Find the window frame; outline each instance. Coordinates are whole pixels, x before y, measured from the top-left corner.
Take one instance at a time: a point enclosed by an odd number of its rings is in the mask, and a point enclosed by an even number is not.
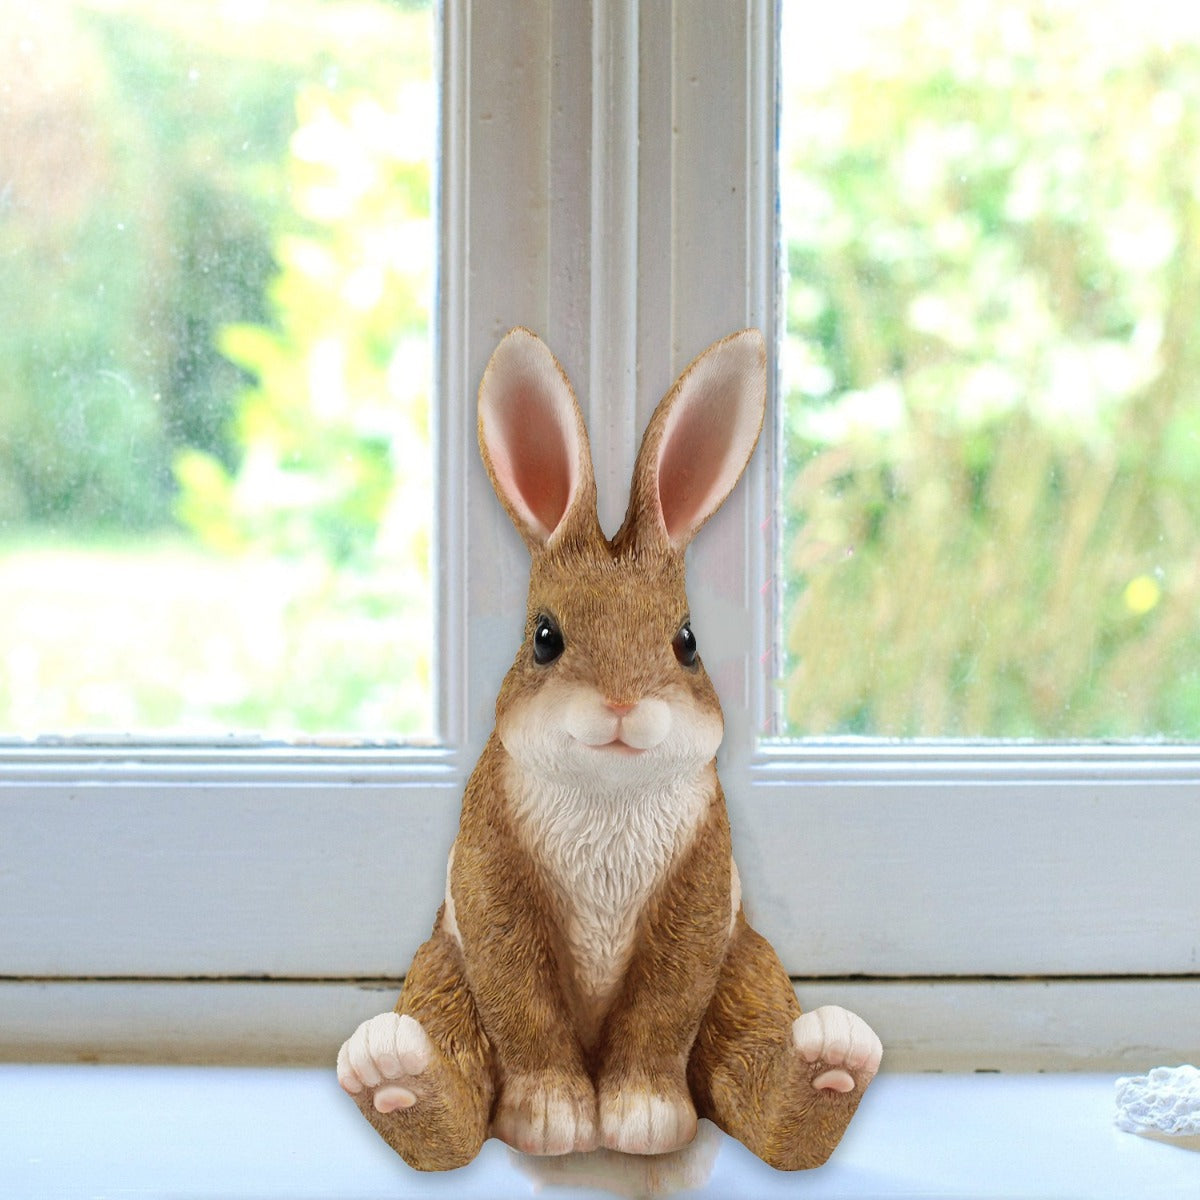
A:
[[[775,228],[776,8],[772,0],[709,0],[687,5],[596,0],[586,6],[446,0],[440,21],[443,52],[437,417],[437,746],[425,747],[287,746],[239,741],[150,746],[122,740],[0,747],[0,841],[13,855],[0,869],[0,1027],[12,1030],[0,1050],[18,1056],[246,1057],[302,1058],[343,1033],[350,1014],[384,1009],[436,910],[463,782],[492,726],[494,695],[517,643],[526,601],[527,553],[495,499],[474,447],[474,389],[495,341],[515,323],[536,328],[563,361],[589,421],[604,527],[620,521],[637,440],[654,404],[690,358],[723,333],[747,325],[778,331]],[[769,741],[779,666],[772,587],[777,431],[770,423],[748,475],[690,552],[692,614],[727,716],[720,763],[749,910],[796,976],[804,1002],[855,1002],[900,1052],[893,1064],[924,1066],[1097,1063],[1140,1051],[1199,1052],[1180,1015],[1200,1008],[1200,902],[1175,864],[1199,851],[1200,746]],[[272,1010],[309,1032],[271,1038],[262,1013],[268,991]],[[1159,1005],[1151,1030],[1135,1038],[1123,1023],[1148,1004]]]

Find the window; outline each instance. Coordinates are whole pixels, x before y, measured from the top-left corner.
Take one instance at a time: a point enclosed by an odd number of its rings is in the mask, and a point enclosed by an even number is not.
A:
[[[429,406],[434,229],[431,202],[436,118],[433,15],[428,5],[356,0],[327,4],[53,0],[41,6],[6,5],[0,227],[7,284],[0,302],[0,736],[78,735],[427,737],[432,733]]]
[[[781,196],[789,274],[782,361],[788,466],[782,496],[787,524],[784,711],[787,731],[805,735],[1196,739],[1200,733],[1200,486],[1200,444],[1191,361],[1199,288],[1186,247],[1194,240],[1194,153],[1200,44],[1195,16],[1174,5],[1019,3],[988,7],[948,0],[848,4],[819,13],[794,3],[783,6]]]
[[[48,1014],[69,1009],[81,1050],[154,1054],[300,1054],[320,1061],[354,1021],[390,1003],[390,996],[434,914],[465,776],[491,727],[495,690],[516,645],[525,601],[526,553],[493,496],[475,451],[473,401],[480,373],[500,334],[517,322],[535,327],[563,359],[589,418],[604,524],[615,528],[639,434],[654,404],[691,356],[732,328],[776,325],[775,86],[778,48],[775,5],[757,0],[679,5],[506,6],[460,0],[441,11],[442,115],[436,502],[439,598],[436,747],[175,747],[146,752],[29,748],[11,753],[2,778],[5,867],[0,879],[4,1025],[61,1048],[64,1036]],[[1185,1053],[1183,1013],[1196,1011],[1197,908],[1183,872],[1168,867],[1193,840],[1200,759],[1189,746],[779,739],[778,734],[777,432],[772,429],[743,483],[690,551],[692,615],[727,716],[720,763],[750,915],[778,947],[806,1002],[854,1006],[882,1032],[893,1066],[1058,1066],[1073,1062],[1145,1064],[1138,1048]],[[190,1031],[181,1045],[176,1013],[187,1003]]]

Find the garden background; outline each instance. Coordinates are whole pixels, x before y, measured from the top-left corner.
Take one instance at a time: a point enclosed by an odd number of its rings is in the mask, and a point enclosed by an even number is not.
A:
[[[430,392],[437,122],[434,15],[428,4],[359,0],[50,0],[0,3],[0,735],[117,734],[327,736],[416,739],[433,736]],[[1194,380],[1200,348],[1200,17],[1163,2],[864,0],[835,12],[784,0],[781,50],[782,422],[780,732],[798,735],[1200,738],[1200,412]]]

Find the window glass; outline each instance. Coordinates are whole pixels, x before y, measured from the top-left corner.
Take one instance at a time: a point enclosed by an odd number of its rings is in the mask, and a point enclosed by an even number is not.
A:
[[[1200,739],[1200,99],[1200,8],[1167,0],[860,0],[833,6],[786,0],[782,10],[781,208],[786,269],[786,330],[781,353],[785,462],[782,723],[790,736]]]
[[[430,325],[435,243],[431,219],[436,131],[433,16],[429,4],[358,0],[0,0],[0,736],[99,734],[426,737],[431,734]]]

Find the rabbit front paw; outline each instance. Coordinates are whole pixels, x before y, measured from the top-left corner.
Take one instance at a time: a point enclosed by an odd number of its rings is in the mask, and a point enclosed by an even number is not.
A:
[[[845,1009],[835,1006],[824,1006],[804,1014],[793,1022],[793,1040],[796,1048],[810,1068],[810,1083],[816,1090],[837,1093],[848,1093],[866,1085],[878,1070],[882,1056],[881,1040],[862,1019]]]
[[[520,1152],[533,1155],[557,1155],[595,1150],[597,1146],[596,1101],[593,1087],[584,1075],[576,1078],[559,1073],[548,1072],[543,1074],[510,1076],[504,1082],[492,1121],[491,1134]]]
[[[696,1135],[698,1119],[694,1104],[683,1082],[671,1083],[667,1081],[635,1078],[601,1085],[599,1093],[599,1104],[602,1144],[609,1149],[632,1154],[661,1154],[676,1150],[690,1143]]]

